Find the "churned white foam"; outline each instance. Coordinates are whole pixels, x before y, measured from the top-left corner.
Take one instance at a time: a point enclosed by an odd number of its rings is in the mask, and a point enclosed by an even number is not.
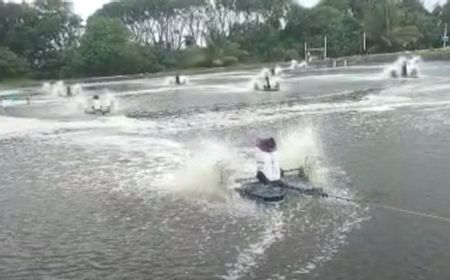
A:
[[[185,85],[190,83],[190,81],[189,77],[185,76],[181,76],[180,74],[179,78],[179,82],[184,85]],[[166,84],[172,85],[176,84],[176,78],[174,77],[167,77],[166,80]]]
[[[106,90],[104,90],[101,95],[100,97],[101,105],[104,106],[110,106],[112,111],[113,111],[117,110],[121,108],[121,105],[119,101],[114,94]]]
[[[281,132],[278,137],[279,141],[280,164],[284,170],[294,169],[302,167],[305,171],[313,183],[319,185],[319,184],[324,185],[328,182],[327,170],[324,165],[325,157],[322,147],[321,140],[316,131],[317,128],[310,126],[296,128],[298,129]]]
[[[313,157],[315,158],[321,156],[320,140],[312,127],[301,127],[296,129],[282,132],[279,136],[279,145],[280,162],[284,169],[288,169],[297,168],[304,165],[305,162],[308,157]]]
[[[51,83],[47,82],[46,82],[42,84],[42,91],[46,94],[51,94],[52,90],[52,86]]]
[[[83,89],[80,85],[76,85],[72,87],[73,97],[67,98],[65,103],[61,108],[61,113],[69,115],[75,113],[84,113],[85,110],[93,106],[93,97],[84,93]],[[105,89],[99,94],[98,94],[101,107],[110,107],[112,112],[116,111],[119,108],[120,104],[117,99],[116,96]]]
[[[80,84],[77,84],[73,85],[71,89],[73,94],[76,96],[83,94],[83,88]]]
[[[48,134],[62,129],[67,130],[95,130],[100,131],[105,129],[117,132],[130,133],[141,133],[146,136],[147,131],[154,131],[156,126],[154,122],[149,121],[145,122],[120,116],[107,118],[97,118],[93,120],[85,121],[71,121],[73,122],[60,121],[44,120],[28,118],[19,118],[3,116],[0,116],[0,138],[20,137],[32,135],[33,136],[40,136],[45,133],[47,139],[53,136]]]
[[[218,198],[225,198],[228,194],[227,185],[234,171],[238,169],[240,165],[240,161],[238,160],[237,151],[225,144],[209,141],[202,141],[199,146],[194,149],[192,153],[186,155],[186,162],[172,177],[165,185],[169,189],[180,194],[197,197],[200,195]]]
[[[401,56],[392,64],[386,67],[383,71],[383,76],[386,77],[401,77],[402,75],[402,67],[405,63],[407,67],[407,75],[410,77],[418,77],[420,74],[420,70],[419,65],[422,60],[420,56],[409,57]]]
[[[282,74],[283,73],[283,69],[279,66],[276,66],[274,69],[276,77],[277,76],[278,76]]]
[[[4,90],[0,91],[0,96],[15,95],[20,93],[20,90],[16,89],[12,89],[14,90]]]
[[[300,64],[297,60],[292,60],[290,63],[289,68],[290,70],[301,69],[306,69],[308,67],[308,63],[306,61],[302,61]]]
[[[67,89],[65,83],[63,81],[59,81],[52,85],[52,89],[51,92],[55,97],[59,97],[64,96],[66,95],[66,91]]]
[[[1,100],[0,98],[0,108],[14,107],[18,106],[22,106],[28,104],[28,102],[25,98],[25,100],[21,99],[5,100]]]
[[[283,69],[281,67],[277,66],[272,69],[267,68],[263,68],[258,75],[258,77],[263,78],[267,76],[272,77],[281,75],[283,73]]]
[[[293,70],[297,68],[299,64],[300,63],[296,60],[292,60],[290,63],[290,65],[289,69]]]
[[[271,246],[283,239],[284,235],[284,225],[285,225],[283,213],[279,211],[273,211],[264,224],[264,229],[255,242],[250,244],[245,248],[239,249],[238,255],[236,261],[222,278],[225,280],[237,280],[244,277],[253,269],[258,266],[259,262],[264,259],[265,253]]]
[[[272,69],[272,70],[268,68],[263,68],[257,75],[253,77],[248,85],[248,89],[263,89],[266,85],[266,77],[270,77],[270,82],[272,86],[279,86],[280,82],[280,75],[281,75],[283,71],[281,67],[278,66]]]
[[[0,139],[4,138],[17,137],[25,135],[30,132],[51,129],[53,126],[51,122],[44,121],[35,119],[25,119],[0,116]]]

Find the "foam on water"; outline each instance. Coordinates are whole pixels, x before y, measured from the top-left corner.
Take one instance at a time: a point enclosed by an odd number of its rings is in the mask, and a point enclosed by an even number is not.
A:
[[[0,91],[0,97],[3,96],[17,95],[20,94],[20,90],[18,89],[14,89],[12,90],[6,90]]]
[[[52,85],[51,91],[50,93],[55,97],[61,97],[66,95],[66,86],[64,82],[63,81],[59,81]]]
[[[42,85],[42,91],[45,93],[51,93],[52,89],[52,84],[48,82],[44,82]]]
[[[290,259],[290,265],[279,269],[270,276],[271,270],[262,274],[268,279],[284,279],[285,275],[301,275],[311,273],[332,258],[346,242],[348,233],[358,227],[369,218],[367,214],[368,210],[354,203],[350,203],[334,200],[321,200],[319,204],[313,204],[309,198],[301,197],[294,203],[289,205],[288,209],[283,210],[275,208],[264,214],[259,213],[263,227],[254,239],[246,245],[238,248],[236,260],[232,263],[227,264],[227,272],[222,279],[245,279],[251,275],[255,277],[255,271],[261,270],[265,271],[264,266],[271,261],[282,252],[269,253],[268,251],[277,247],[290,248],[290,254],[299,253],[295,259]],[[345,188],[338,188],[329,186],[330,193],[351,198],[355,196]],[[302,238],[314,233],[315,243],[302,244],[307,241]],[[316,216],[312,213],[318,210],[328,212],[323,216]],[[290,243],[290,237],[300,241],[294,245]],[[301,249],[305,245],[305,250]]]
[[[112,129],[118,132],[127,132],[146,131],[146,129],[154,130],[156,125],[152,122],[144,122],[137,120],[124,117],[123,116],[103,118],[102,117],[90,120],[80,121],[66,121],[46,120],[30,118],[18,118],[3,116],[0,115],[0,139],[5,138],[29,136],[40,137],[44,134],[46,138],[52,137],[51,133],[54,133],[60,130],[74,130],[78,131],[83,130],[93,130]]]
[[[0,133],[26,131],[51,130],[53,126],[57,129],[67,127],[71,129],[78,125],[88,128],[92,127],[119,128],[124,132],[128,131],[133,132],[139,130],[144,133],[150,134],[169,134],[198,129],[206,130],[218,128],[237,127],[250,125],[254,126],[260,123],[268,123],[305,115],[316,114],[327,114],[336,112],[355,111],[382,111],[409,106],[416,106],[445,105],[449,98],[441,93],[438,100],[434,91],[448,88],[448,84],[444,83],[433,84],[423,83],[420,84],[409,84],[392,87],[377,94],[371,94],[360,101],[352,100],[341,102],[314,103],[306,104],[299,103],[294,105],[286,104],[246,108],[237,110],[219,111],[213,111],[202,113],[194,113],[182,118],[161,118],[156,121],[152,120],[141,121],[124,117],[110,118],[100,118],[96,121],[79,121],[66,123],[57,121],[52,122],[29,119],[10,119],[18,122],[17,126],[5,121],[2,125],[11,127],[3,129]],[[86,101],[83,94],[67,100],[60,109],[62,114],[82,113],[83,108]],[[431,89],[431,93],[426,91]]]
[[[299,64],[300,63],[296,60],[292,60],[290,63],[290,70],[293,70],[297,68]]]
[[[325,161],[326,157],[323,151],[320,137],[318,137],[317,131],[318,127],[307,126],[305,127],[300,127],[296,129],[287,131],[282,131],[278,138],[280,159],[280,163],[283,169],[287,170],[301,167],[304,168],[314,185],[326,186],[328,182],[326,171]]]
[[[278,66],[274,68],[276,74],[272,74],[271,70],[268,68],[263,68],[258,74],[254,76],[248,84],[247,86],[247,90],[254,90],[256,85],[260,89],[264,88],[264,87],[266,83],[264,78],[269,77],[272,85],[275,85],[280,83],[280,76],[283,72],[282,68]]]
[[[62,105],[57,109],[53,110],[61,115],[85,114],[83,113],[87,108],[91,108],[92,104],[92,96],[87,94],[80,85],[75,85],[72,89],[73,96],[65,98]],[[101,106],[110,106],[113,113],[117,110],[121,108],[120,105],[121,105],[116,96],[109,91],[105,89],[100,92],[96,92],[96,95],[99,95],[100,101]]]
[[[273,69],[275,70],[275,76],[279,76],[282,75],[283,71],[283,69],[279,66],[277,66]]]
[[[180,82],[182,85],[186,85],[190,83],[190,80],[188,76],[181,76],[180,74],[179,79],[180,77]],[[174,85],[176,84],[175,77],[167,77],[165,83],[169,85]]]
[[[0,108],[14,107],[26,105],[28,104],[28,102],[25,98],[25,100],[21,99],[13,100],[1,100],[0,98]]]
[[[175,173],[168,172],[160,183],[167,190],[181,196],[195,199],[202,198],[225,201],[230,199],[230,193],[229,189],[239,186],[235,184],[235,179],[253,177],[256,171],[256,165],[254,155],[257,149],[253,147],[233,147],[232,145],[214,140],[203,140],[190,149],[185,150],[185,154],[178,154],[177,162],[184,162],[176,169]],[[319,184],[326,185],[327,179],[322,150],[317,135],[312,127],[307,127],[281,132],[278,138],[282,169],[305,167],[313,182]]]
[[[321,156],[320,142],[315,132],[313,127],[301,127],[295,130],[289,131],[281,132],[278,138],[278,142],[280,158],[280,162],[284,169],[298,168],[299,166],[303,166],[308,157],[312,157],[316,158]]]
[[[237,245],[235,257],[225,260],[228,264],[223,279],[244,279],[256,271],[271,257],[269,253],[277,243],[282,243],[287,235],[302,236],[304,231],[289,228],[295,217],[277,208],[259,214],[250,202],[230,198],[230,192],[223,182],[229,171],[254,175],[255,166],[253,156],[242,152],[245,148],[250,150],[254,147],[235,147],[230,143],[209,139],[192,144],[178,142],[170,138],[169,132],[176,133],[191,129],[220,129],[228,127],[256,126],[307,113],[343,110],[360,106],[359,102],[346,102],[342,104],[333,103],[321,104],[272,105],[260,108],[240,109],[223,112],[211,112],[189,115],[182,117],[141,121],[124,117],[101,118],[85,121],[66,122],[8,118],[0,120],[0,134],[4,125],[11,133],[30,134],[47,131],[54,132],[59,129],[72,129],[76,132],[49,135],[45,138],[60,144],[74,144],[92,152],[90,160],[101,165],[106,170],[124,173],[127,179],[114,190],[126,196],[136,192],[141,196],[151,196],[144,191],[160,194],[158,191],[192,200],[209,201],[204,213],[215,207],[227,209],[236,207],[243,217],[249,213],[256,216],[255,224],[258,230],[252,231],[247,240]],[[312,218],[303,202],[298,203],[306,227],[310,225],[313,231],[321,238],[316,246],[322,249],[314,252],[313,256],[307,260],[292,261],[302,273],[309,273],[332,256],[344,242],[348,231],[355,227],[359,217],[351,211],[340,213],[334,208],[328,211],[333,218],[311,225]],[[327,158],[323,155],[319,134],[320,128],[310,126],[279,132],[278,139],[280,156],[283,168],[294,168],[304,165],[307,158]],[[236,217],[232,216],[224,220],[229,223],[240,222]],[[318,171],[318,181],[328,177]],[[324,227],[332,232],[327,235],[322,232]],[[343,216],[348,217],[344,222],[337,221]],[[7,127],[5,123],[15,123]],[[198,236],[199,239],[211,237]],[[208,133],[204,133],[202,137],[207,137]],[[325,169],[321,163],[319,169]],[[19,122],[23,127],[16,127]],[[124,162],[116,161],[124,158]]]
[[[51,129],[52,125],[50,122],[40,120],[36,119],[22,119],[3,116],[0,116],[0,139],[3,139],[13,137],[18,137],[23,136],[31,132],[36,131],[40,131],[44,130]]]
[[[189,153],[185,157],[186,160],[182,167],[175,172],[165,185],[167,188],[176,193],[196,198],[203,196],[222,199],[226,198],[229,194],[226,184],[233,170],[239,170],[242,164],[239,158],[237,150],[226,144],[206,140],[203,141]]]
[[[292,60],[290,63],[289,69],[291,70],[300,69],[306,69],[308,67],[308,63],[306,61],[302,61],[300,64],[297,60]]]
[[[419,65],[422,60],[420,56],[416,56],[409,58],[404,56],[400,56],[393,64],[386,67],[383,71],[383,76],[387,78],[391,78],[392,72],[396,73],[398,77],[401,77],[401,73],[402,65],[407,62],[408,70],[408,76],[415,72],[417,76],[420,76],[420,70]]]
[[[222,276],[222,279],[227,280],[236,280],[240,279],[246,275],[257,266],[260,261],[264,258],[266,250],[267,250],[277,242],[282,241],[285,224],[283,214],[281,211],[274,210],[265,221],[264,229],[256,240],[244,248],[240,248],[238,256],[236,261],[227,272],[227,275]]]

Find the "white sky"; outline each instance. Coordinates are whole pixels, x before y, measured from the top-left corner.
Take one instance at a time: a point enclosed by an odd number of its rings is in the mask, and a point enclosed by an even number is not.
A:
[[[106,3],[110,2],[110,0],[73,0],[75,12],[80,15],[85,19],[90,15],[100,8]],[[422,0],[425,4],[427,8],[431,9],[438,3],[444,4],[448,0]],[[320,1],[318,0],[297,0],[300,4],[306,7],[312,7]],[[23,0],[9,0],[12,2],[20,2]],[[26,1],[32,1],[28,0]]]
[[[80,15],[85,19],[92,14],[98,9],[102,7],[102,6],[107,3],[111,1],[108,0],[73,0],[75,12]]]
[[[435,5],[439,3],[442,4],[446,3],[447,0],[421,0],[425,5],[428,9],[432,9],[436,6]],[[306,7],[311,7],[315,5],[320,1],[318,0],[297,0],[300,4]]]
[[[79,14],[84,18],[86,18],[93,13],[104,4],[110,1],[108,0],[73,0],[73,1],[75,5],[75,11]],[[444,4],[447,0],[422,0],[425,4],[427,8],[432,9],[438,3]],[[300,4],[306,7],[311,7],[315,5],[320,1],[318,0],[297,0]]]

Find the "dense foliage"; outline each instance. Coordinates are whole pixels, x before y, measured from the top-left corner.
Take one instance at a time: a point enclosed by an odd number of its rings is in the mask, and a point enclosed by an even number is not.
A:
[[[305,42],[309,48],[321,48],[326,35],[328,42],[328,57],[336,57],[363,53],[363,32],[367,35],[367,52],[390,52],[408,49],[431,48],[440,47],[445,24],[450,22],[450,3],[438,6],[432,11],[425,10],[420,0],[323,0],[315,7],[309,9],[299,6],[295,0],[117,0],[105,5],[89,18],[84,26],[82,19],[74,13],[70,2],[63,0],[36,0],[32,3],[8,3],[0,0],[0,78],[19,76],[27,72],[39,78],[51,78],[81,76],[92,76],[154,72],[166,69],[198,67],[225,66],[241,62],[267,62],[303,58]]]

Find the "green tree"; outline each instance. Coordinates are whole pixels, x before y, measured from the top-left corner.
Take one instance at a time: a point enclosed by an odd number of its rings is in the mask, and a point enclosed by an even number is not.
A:
[[[429,48],[438,47],[442,44],[440,39],[443,28],[438,16],[436,16],[424,9],[421,4],[410,0],[412,2],[411,6],[407,6],[405,2],[402,10],[404,10],[402,19],[401,20],[402,23],[407,26],[417,26],[418,30],[419,30],[421,35],[418,40],[408,45],[409,49],[414,49]]]
[[[311,9],[296,8],[291,11],[288,16],[288,21],[285,29],[283,33],[283,38],[298,38],[297,45],[302,45],[305,41],[311,46],[323,46],[324,36],[328,37],[328,56],[341,56],[359,53],[361,47],[360,46],[362,30],[360,25],[354,17],[333,7],[328,6],[323,4]]]
[[[364,21],[364,27],[367,32],[372,51],[396,51],[406,47],[410,44],[415,44],[422,35],[418,27],[414,24],[406,25],[401,21],[404,15],[404,12],[398,4],[396,0],[379,0],[371,6],[366,15]]]
[[[300,7],[295,0],[122,0],[112,1],[101,8],[88,20],[84,35],[80,17],[73,12],[71,1],[61,0],[39,0],[11,3],[0,0],[0,39],[2,71],[6,73],[10,63],[9,76],[24,72],[22,60],[28,63],[27,68],[39,77],[54,77],[80,75],[110,75],[157,71],[163,69],[185,68],[200,66],[221,66],[241,62],[269,62],[296,58],[303,51],[304,41],[312,47],[322,46],[324,35],[328,38],[328,55],[334,57],[360,53],[363,30],[367,33],[371,52],[382,52],[409,49],[439,47],[444,23],[450,23],[450,4],[438,7],[431,13],[424,8],[420,0],[321,0],[319,5],[310,9]]]
[[[13,52],[8,49],[9,48],[0,47],[0,80],[6,78],[13,78],[18,77],[23,75],[27,72],[25,63],[19,59],[19,57]]]
[[[442,7],[440,10],[440,16],[443,23],[445,23],[450,24],[450,2],[446,1],[448,2],[444,5]],[[438,9],[437,7],[436,9]]]
[[[321,0],[319,5],[330,7],[332,7],[340,11],[348,14],[355,17],[360,20],[371,4],[373,4],[375,0]]]
[[[96,12],[95,16],[99,16],[110,17],[120,19],[125,26],[127,26],[131,33],[131,39],[140,45],[149,46],[156,46],[168,49],[180,49],[183,45],[186,34],[197,41],[201,29],[199,24],[204,18],[199,15],[201,7],[205,10],[207,6],[205,0],[122,0],[109,3]]]
[[[237,24],[233,26],[233,31],[230,40],[239,44],[249,55],[247,57],[252,61],[263,61],[267,62],[284,59],[284,51],[281,46],[280,37],[280,33],[269,23],[248,23],[246,24]]]
[[[149,52],[144,56],[144,51],[137,45],[130,42],[130,34],[126,27],[117,19],[98,17],[94,17],[89,19],[86,27],[86,31],[81,40],[80,46],[75,56],[74,64],[80,73],[87,75],[106,75],[127,74],[150,71],[158,70],[158,65],[151,63],[155,60]]]
[[[56,77],[61,76],[61,69],[69,62],[67,53],[77,46],[79,37],[81,32],[81,18],[73,12],[72,2],[61,0],[36,0],[33,4],[33,8],[29,13],[25,25],[28,31],[32,44],[26,51],[26,57],[30,64],[32,69],[41,77]]]
[[[35,14],[33,8],[27,4],[7,3],[0,1],[0,44],[8,48],[21,57],[26,57],[32,48],[34,44],[33,40],[35,36],[34,35],[33,19],[35,19]]]

